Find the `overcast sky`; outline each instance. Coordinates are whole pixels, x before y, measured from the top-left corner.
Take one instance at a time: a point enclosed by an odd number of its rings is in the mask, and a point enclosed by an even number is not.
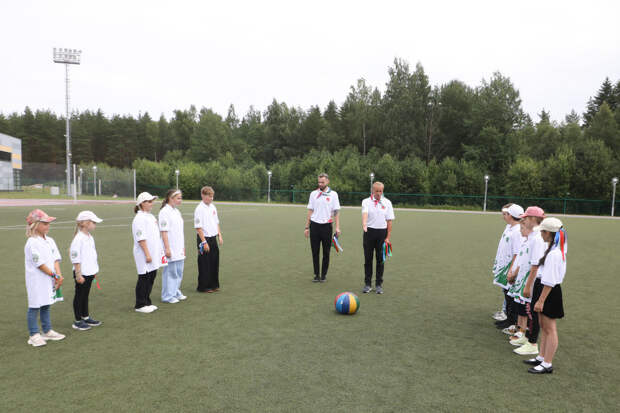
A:
[[[420,61],[434,86],[456,79],[476,87],[496,70],[509,77],[520,92],[524,109],[536,120],[542,107],[551,112],[552,118],[559,121],[574,108],[579,114],[607,76],[614,82],[620,79],[620,1],[501,1],[392,1],[386,0],[364,1],[318,0],[308,1],[174,0],[164,1],[51,1],[1,1],[0,6],[0,113],[22,112],[25,106],[64,113],[64,65],[52,63],[52,48],[57,47],[83,49],[81,66],[71,66],[71,109],[80,111],[102,109],[107,115],[148,113],[156,119],[162,114],[169,118],[173,110],[207,106],[224,116],[231,102],[240,118],[251,105],[263,112],[273,99],[306,109],[315,104],[323,109],[332,98],[339,105],[359,77],[383,91],[388,78],[387,70],[396,56],[409,62],[412,68]]]

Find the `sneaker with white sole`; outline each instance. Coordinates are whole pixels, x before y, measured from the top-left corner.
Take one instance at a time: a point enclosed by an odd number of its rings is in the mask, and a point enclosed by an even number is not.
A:
[[[362,291],[364,293],[368,293],[372,291],[372,287],[369,285],[365,285]]]
[[[151,311],[154,311],[158,309],[158,307],[154,305],[149,305],[151,306],[147,306],[149,307],[153,310]]]
[[[517,331],[517,326],[513,325],[511,325],[508,327],[503,329],[502,332],[505,334],[510,335],[514,335]]]
[[[83,318],[84,324],[85,322],[88,326],[93,327],[99,326],[103,323],[102,322],[94,319],[93,320],[90,316],[86,318]]]
[[[72,324],[72,328],[77,330],[84,331],[91,329],[91,327],[83,320],[78,320],[80,321],[76,321]]]
[[[46,345],[46,341],[42,338],[41,334],[37,333],[31,336],[30,336],[27,343],[35,347],[43,346]]]
[[[381,285],[379,285],[375,287],[375,290],[377,294],[383,294],[384,292]]]
[[[144,307],[136,308],[135,310],[136,312],[145,313],[150,313],[154,311],[151,307],[152,306],[142,306]]]
[[[188,297],[182,294],[181,294],[176,297],[176,298],[181,301],[188,299],[186,298]]]
[[[523,355],[537,355],[538,353],[538,348],[537,344],[533,344],[528,341],[520,347],[517,348],[513,350],[516,354]]]
[[[48,332],[41,334],[41,337],[46,341],[48,340],[57,341],[61,340],[65,338],[65,335],[61,334],[50,329]]]
[[[520,337],[515,339],[512,339],[509,341],[511,345],[516,346],[521,346],[528,342],[528,340],[526,336],[524,335]]]
[[[176,298],[174,297],[167,301],[163,301],[171,304],[177,303],[180,301]]]
[[[493,315],[492,318],[498,321],[503,321],[507,319],[507,316],[503,310],[500,310]]]

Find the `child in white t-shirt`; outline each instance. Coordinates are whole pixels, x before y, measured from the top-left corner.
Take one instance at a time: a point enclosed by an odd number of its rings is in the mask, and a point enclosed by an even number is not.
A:
[[[46,340],[63,340],[65,336],[52,330],[50,311],[50,307],[55,301],[55,292],[63,283],[59,262],[61,258],[59,251],[53,239],[48,236],[50,225],[56,218],[49,216],[39,208],[31,211],[26,219],[27,223],[26,235],[28,239],[24,248],[25,258],[25,278],[28,301],[28,309],[27,318],[29,333],[28,344],[36,347],[46,345]],[[37,320],[39,313],[43,333],[40,332]]]
[[[162,302],[173,303],[177,303],[188,298],[181,292],[180,288],[183,276],[185,255],[184,238],[184,222],[178,207],[182,202],[182,194],[180,190],[170,189],[164,199],[159,214],[159,227],[163,245],[164,253],[169,264],[163,267],[161,296]]]
[[[150,295],[156,276],[157,270],[165,260],[162,248],[160,234],[157,220],[151,213],[153,202],[157,197],[152,195],[147,192],[143,192],[138,196],[134,211],[136,214],[132,223],[132,231],[134,242],[133,253],[138,275],[138,279],[135,290],[136,298],[135,311],[143,313],[151,313],[158,308],[151,303]]]
[[[75,235],[70,247],[70,256],[73,267],[73,274],[75,282],[75,293],[73,303],[74,314],[75,320],[72,327],[77,330],[88,330],[92,327],[101,325],[101,322],[90,317],[89,312],[89,294],[92,283],[99,271],[97,252],[95,246],[95,242],[91,232],[95,229],[97,224],[103,222],[91,211],[83,211],[78,214]]]

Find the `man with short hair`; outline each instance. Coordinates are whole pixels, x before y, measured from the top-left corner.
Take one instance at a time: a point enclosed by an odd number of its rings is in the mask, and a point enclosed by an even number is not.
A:
[[[329,187],[329,176],[325,173],[321,173],[318,177],[318,189],[314,191],[310,194],[307,210],[308,209],[304,233],[306,238],[310,238],[313,262],[314,276],[313,282],[325,282],[328,270],[331,244],[333,231],[332,224],[335,220],[335,232],[336,236],[340,236],[339,217],[339,213],[340,207],[338,194]],[[321,244],[323,247],[323,254],[322,265],[319,272],[319,255]]]

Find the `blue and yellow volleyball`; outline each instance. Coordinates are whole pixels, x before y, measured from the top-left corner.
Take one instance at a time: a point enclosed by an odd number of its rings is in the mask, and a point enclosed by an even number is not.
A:
[[[358,310],[360,306],[360,302],[358,296],[351,292],[343,292],[336,297],[334,302],[336,311],[342,314],[355,314]]]

